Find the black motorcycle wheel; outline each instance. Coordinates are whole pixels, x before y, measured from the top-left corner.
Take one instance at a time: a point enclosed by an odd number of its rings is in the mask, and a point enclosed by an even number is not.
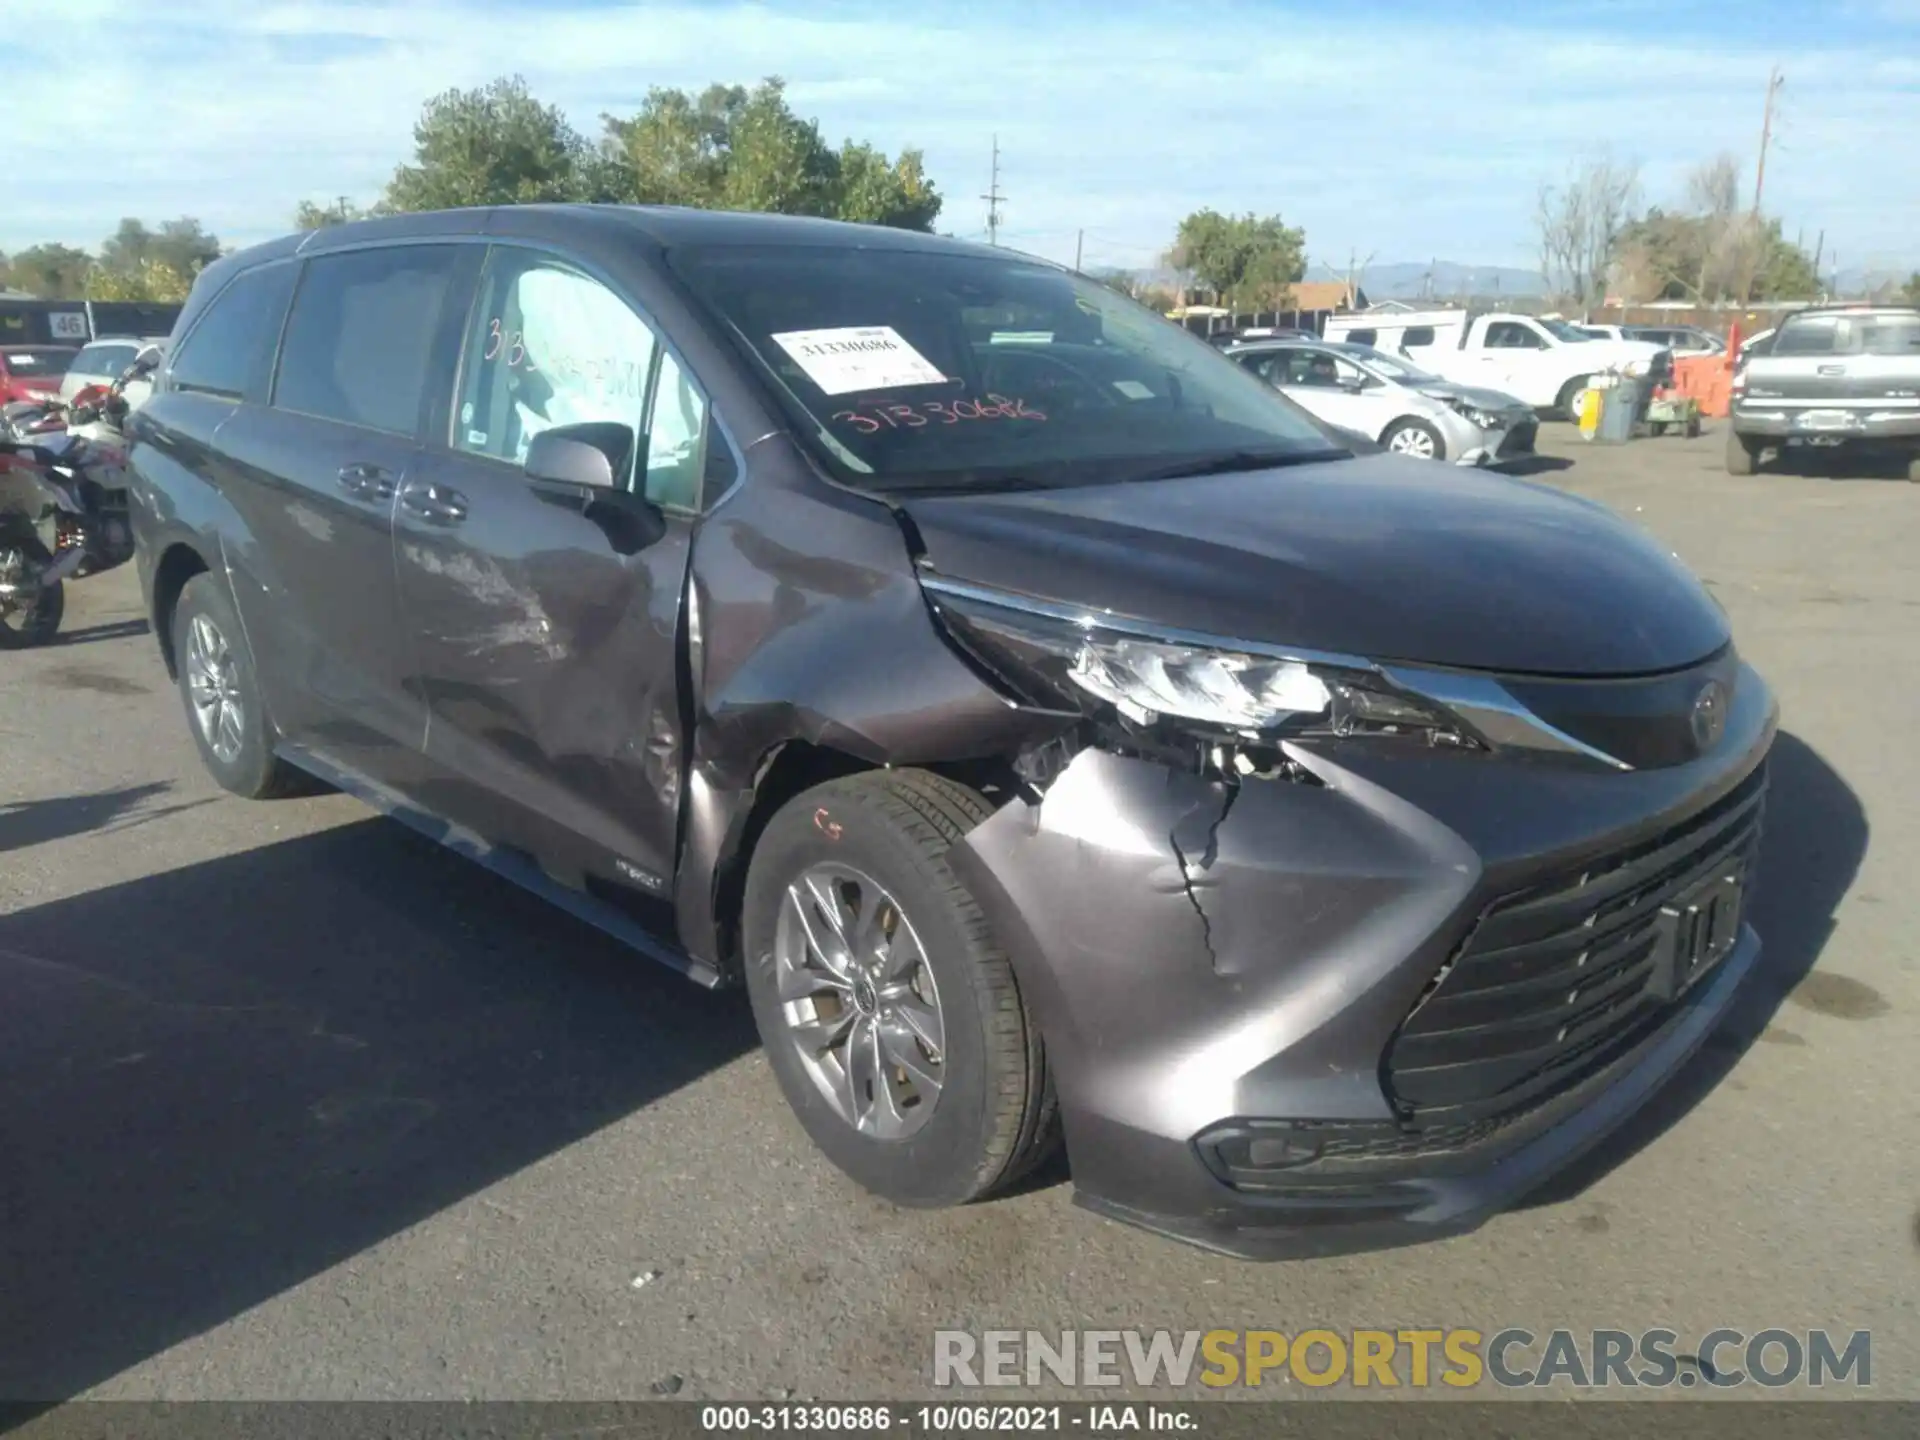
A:
[[[56,634],[64,614],[64,585],[58,582],[50,587],[41,588],[31,601],[0,600],[0,650],[28,649],[45,644]],[[52,562],[52,556],[36,535],[26,534],[0,541],[0,571],[6,571],[24,560],[24,567],[36,572]]]

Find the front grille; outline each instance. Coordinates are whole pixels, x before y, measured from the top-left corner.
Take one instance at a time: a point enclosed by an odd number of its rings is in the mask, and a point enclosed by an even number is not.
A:
[[[1401,1025],[1385,1056],[1386,1087],[1410,1125],[1420,1131],[1472,1127],[1491,1119],[1504,1123],[1570,1089],[1648,1039],[1670,1018],[1675,1005],[1648,994],[1662,907],[1731,865],[1751,864],[1757,849],[1766,783],[1764,766],[1724,798],[1654,838],[1492,904]]]
[[[1528,420],[1515,425],[1503,438],[1496,453],[1498,460],[1533,454],[1535,448],[1538,426],[1537,421]]]

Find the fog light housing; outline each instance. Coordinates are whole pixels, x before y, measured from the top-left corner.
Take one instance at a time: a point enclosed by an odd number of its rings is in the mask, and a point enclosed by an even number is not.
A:
[[[1320,1158],[1323,1136],[1317,1129],[1279,1120],[1234,1120],[1212,1128],[1195,1138],[1195,1147],[1203,1163],[1217,1179],[1237,1190],[1256,1190],[1280,1187],[1286,1174]]]

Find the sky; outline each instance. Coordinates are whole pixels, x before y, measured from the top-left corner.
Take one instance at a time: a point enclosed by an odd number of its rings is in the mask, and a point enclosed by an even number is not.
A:
[[[1677,202],[1692,165],[1730,149],[1752,175],[1770,66],[1786,74],[1765,181],[1765,208],[1842,268],[1920,268],[1920,0],[1663,0],[1344,0],[1337,5],[1255,0],[1025,0],[811,0],[807,3],[655,3],[651,0],[61,0],[54,25],[42,0],[0,0],[0,79],[9,176],[0,198],[0,252],[51,239],[95,249],[122,217],[196,216],[225,241],[245,244],[284,232],[299,201],[373,200],[412,145],[411,128],[430,94],[516,72],[591,135],[603,113],[631,114],[650,88],[785,77],[794,109],[819,121],[828,139],[920,148],[946,201],[938,229],[984,238],[991,147],[999,137],[1003,244],[1088,266],[1152,267],[1182,216],[1200,207],[1276,214],[1305,229],[1310,260],[1344,270],[1351,257],[1534,267],[1537,192],[1598,152],[1640,163],[1648,203]]]

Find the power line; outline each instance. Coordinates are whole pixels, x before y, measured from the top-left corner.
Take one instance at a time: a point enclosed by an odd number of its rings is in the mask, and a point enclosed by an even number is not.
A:
[[[987,229],[989,245],[997,245],[1000,222],[1000,206],[1006,197],[999,190],[999,155],[996,134],[993,139],[990,190],[980,198],[988,201]]]

